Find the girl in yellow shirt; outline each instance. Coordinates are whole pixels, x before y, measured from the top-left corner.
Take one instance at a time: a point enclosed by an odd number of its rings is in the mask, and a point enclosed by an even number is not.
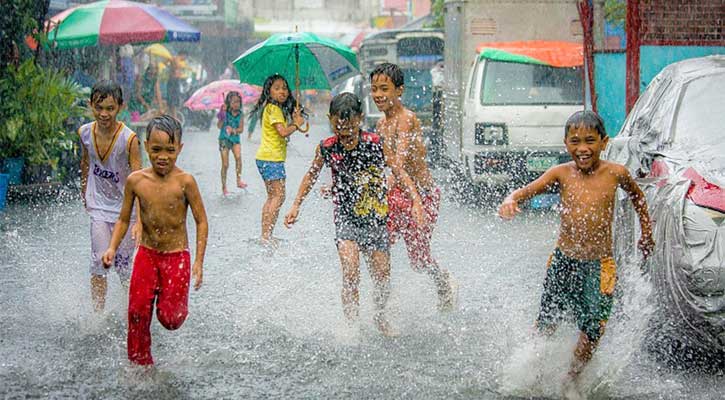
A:
[[[261,142],[255,158],[257,167],[265,183],[267,198],[262,210],[262,223],[261,240],[263,244],[270,244],[273,230],[278,218],[279,211],[285,199],[285,182],[286,176],[284,163],[286,159],[286,151],[288,138],[305,122],[302,111],[297,107],[286,80],[280,74],[275,74],[268,77],[264,83],[262,93],[251,115],[262,112],[262,129]]]

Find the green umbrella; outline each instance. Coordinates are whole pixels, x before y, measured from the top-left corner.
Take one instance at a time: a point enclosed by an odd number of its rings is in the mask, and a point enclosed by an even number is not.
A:
[[[260,86],[264,84],[267,77],[276,73],[281,75],[287,79],[291,86],[290,90],[323,89],[330,89],[345,80],[359,73],[359,69],[356,55],[350,48],[330,39],[324,38],[311,33],[297,32],[295,33],[275,34],[250,49],[237,58],[234,63],[240,77],[240,81]]]

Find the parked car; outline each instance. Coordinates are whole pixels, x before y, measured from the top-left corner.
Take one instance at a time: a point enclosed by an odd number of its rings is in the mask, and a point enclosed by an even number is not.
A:
[[[645,268],[652,278],[660,314],[656,319],[658,332],[687,348],[722,357],[725,351],[725,110],[725,55],[685,60],[668,66],[656,76],[634,106],[618,136],[611,141],[603,157],[626,165],[646,194],[650,213],[654,226],[655,252]],[[615,241],[615,253],[620,263],[636,260],[636,219],[630,205],[621,200],[618,206]]]

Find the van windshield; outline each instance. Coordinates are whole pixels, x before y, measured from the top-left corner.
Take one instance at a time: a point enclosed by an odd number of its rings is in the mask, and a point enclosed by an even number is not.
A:
[[[583,88],[582,83],[583,73],[581,67],[565,68],[558,68],[542,65],[506,62],[486,60],[481,91],[481,105],[574,105],[583,104]]]

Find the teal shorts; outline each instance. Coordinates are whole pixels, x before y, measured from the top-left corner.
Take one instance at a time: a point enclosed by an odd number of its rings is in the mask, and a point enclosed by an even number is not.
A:
[[[548,331],[552,329],[568,314],[573,316],[580,331],[586,334],[590,341],[597,342],[601,337],[605,325],[610,315],[613,302],[613,294],[616,282],[616,266],[613,259],[609,257],[598,260],[580,260],[568,257],[558,247],[549,259],[540,308],[537,320],[537,326],[540,331]]]

